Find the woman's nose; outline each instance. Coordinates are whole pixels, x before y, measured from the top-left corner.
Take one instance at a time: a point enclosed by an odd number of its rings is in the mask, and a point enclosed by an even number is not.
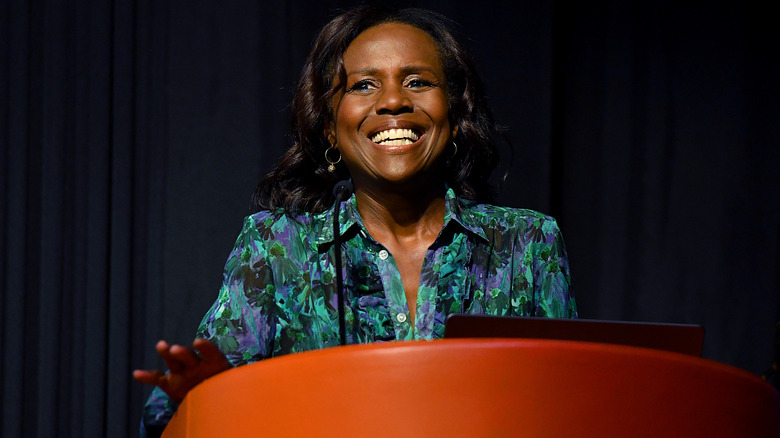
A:
[[[413,111],[413,104],[405,92],[405,91],[401,85],[389,85],[391,86],[386,86],[380,91],[376,107],[376,112],[379,114],[393,114],[404,113]]]

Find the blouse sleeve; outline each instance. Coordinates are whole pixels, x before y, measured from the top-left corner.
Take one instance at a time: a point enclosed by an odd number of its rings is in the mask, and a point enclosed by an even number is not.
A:
[[[250,216],[245,219],[243,228],[227,260],[223,275],[223,282],[217,299],[204,317],[197,332],[197,337],[206,338],[215,343],[233,366],[257,361],[268,356],[271,351],[276,328],[274,315],[275,307],[273,275],[267,264],[266,246],[262,237],[263,226],[258,227],[256,217]],[[143,438],[159,437],[179,406],[160,389],[155,387],[144,408],[139,435]]]
[[[538,241],[530,244],[533,257],[533,282],[534,304],[534,316],[554,318],[577,318],[576,302],[572,292],[568,257],[562,235],[555,219],[548,217],[535,220],[535,225],[540,232]]]
[[[255,216],[246,217],[243,229],[227,261],[223,276],[223,282],[217,299],[204,317],[199,327],[197,336],[211,340],[234,366],[258,361],[271,355],[276,328],[274,315],[278,313],[275,298],[275,288],[272,271],[269,265],[265,242],[262,236],[263,226],[258,227]]]

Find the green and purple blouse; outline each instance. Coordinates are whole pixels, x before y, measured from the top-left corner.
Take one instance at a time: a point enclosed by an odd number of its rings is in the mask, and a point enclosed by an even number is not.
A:
[[[426,253],[421,272],[415,320],[412,324],[400,274],[394,256],[368,234],[359,214],[354,195],[343,203],[339,213],[346,303],[347,343],[435,339],[443,336],[445,318],[452,313],[571,318],[577,317],[576,302],[570,290],[569,265],[562,236],[554,219],[534,211],[481,204],[458,198],[450,188],[447,192],[443,230]],[[285,354],[340,345],[333,240],[333,209],[321,213],[287,214],[282,210],[262,211],[248,217],[225,266],[223,282],[218,298],[201,322],[197,336],[211,339],[235,366]],[[155,388],[144,410],[141,432],[160,429],[168,422],[176,407],[159,388]]]

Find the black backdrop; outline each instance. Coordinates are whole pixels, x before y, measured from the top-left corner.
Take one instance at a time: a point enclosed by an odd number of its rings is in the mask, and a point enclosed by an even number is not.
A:
[[[130,380],[132,368],[161,366],[152,349],[157,339],[189,343],[200,318],[216,296],[223,263],[247,213],[254,185],[288,144],[286,130],[291,89],[315,31],[345,2],[109,1],[80,2],[7,0],[0,3],[0,331],[0,434],[4,437],[122,437],[135,435],[141,406],[149,390]],[[439,11],[461,23],[481,70],[497,119],[508,127],[516,151],[502,203],[545,211],[558,217],[568,244],[581,317],[704,324],[707,331],[705,356],[759,373],[771,363],[774,324],[780,317],[778,270],[780,184],[777,29],[768,12],[750,5],[698,6],[677,2],[598,2],[585,5],[520,1],[510,8],[499,2],[433,1],[416,3]]]

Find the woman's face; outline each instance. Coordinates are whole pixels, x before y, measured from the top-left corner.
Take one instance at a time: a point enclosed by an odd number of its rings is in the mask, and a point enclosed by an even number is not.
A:
[[[426,32],[407,24],[387,23],[369,28],[352,41],[342,57],[347,78],[345,87],[334,99],[334,122],[328,135],[329,139],[340,151],[357,187],[367,184],[426,181],[430,184],[438,184],[437,178],[443,178],[439,163],[448,144],[457,132],[457,127],[451,127],[448,117],[448,104],[445,75],[435,42]]]

